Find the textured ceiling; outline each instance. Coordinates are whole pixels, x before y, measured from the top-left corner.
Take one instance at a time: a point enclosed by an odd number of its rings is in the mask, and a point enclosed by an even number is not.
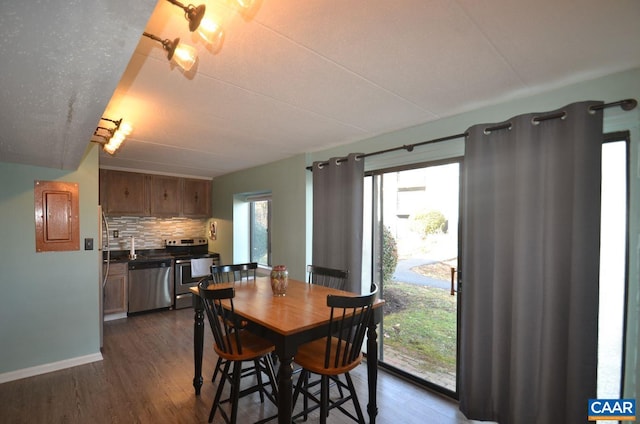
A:
[[[640,2],[636,0],[603,0],[515,2],[511,0],[346,0],[258,0],[250,15],[240,13],[232,0],[206,1],[208,12],[224,17],[225,37],[220,49],[212,52],[189,31],[181,10],[164,1],[67,1],[39,2],[37,8],[19,0],[0,3],[0,96],[1,107],[0,160],[69,169],[78,165],[101,116],[130,121],[134,130],[114,157],[101,151],[100,166],[173,174],[212,177],[303,153],[360,140],[514,98],[640,66]],[[199,49],[199,62],[187,75],[167,60],[160,44],[140,35],[145,30],[162,38],[179,38]]]

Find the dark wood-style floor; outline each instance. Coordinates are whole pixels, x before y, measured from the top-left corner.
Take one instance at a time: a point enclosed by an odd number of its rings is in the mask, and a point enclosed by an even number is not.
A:
[[[215,362],[210,331],[206,331],[204,369],[205,382],[200,396],[195,396],[192,384],[193,374],[193,312],[190,308],[176,311],[156,312],[105,323],[103,361],[15,381],[0,384],[0,423],[206,423],[216,387],[210,378]],[[469,423],[459,411],[456,403],[417,387],[381,370],[378,381],[378,423],[421,423],[456,424]],[[238,424],[245,424],[276,414],[276,407],[267,400],[262,405],[255,394],[240,400]],[[364,411],[367,403],[366,368],[364,364],[352,373]],[[330,414],[329,422],[338,424],[352,422],[336,410]],[[319,422],[316,414],[307,422]],[[224,422],[217,413],[215,423]]]

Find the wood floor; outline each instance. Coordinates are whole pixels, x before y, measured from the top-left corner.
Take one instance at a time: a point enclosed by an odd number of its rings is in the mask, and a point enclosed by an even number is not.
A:
[[[193,374],[193,312],[190,308],[176,311],[157,312],[105,323],[103,361],[15,381],[0,384],[0,423],[206,423],[216,387],[210,378],[215,362],[210,331],[205,332],[205,357],[203,365],[205,383],[200,396],[195,396],[192,384]],[[381,370],[378,380],[378,423],[417,423],[450,424],[469,423],[459,411],[456,403],[417,387]],[[240,399],[238,424],[245,424],[276,414],[276,407],[267,400],[261,405],[256,394]],[[367,395],[366,386],[366,366],[362,365],[352,373],[362,405],[366,412]],[[336,410],[330,414],[328,422],[339,424],[352,422]],[[315,414],[307,422],[319,422]],[[214,423],[224,422],[217,414]]]

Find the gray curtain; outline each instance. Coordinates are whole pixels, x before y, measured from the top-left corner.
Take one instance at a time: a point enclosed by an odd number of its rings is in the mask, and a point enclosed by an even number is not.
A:
[[[363,195],[364,173],[364,159],[357,159],[357,154],[353,153],[346,158],[332,158],[327,163],[315,162],[312,167],[313,175],[313,226],[312,259],[314,265],[340,269],[349,270],[349,279],[347,283],[347,289],[357,293],[361,292],[362,245],[363,239]]]
[[[477,125],[469,129],[465,149],[464,212],[463,231],[460,381],[460,409],[468,418],[518,424],[578,423],[587,422],[587,401],[596,396],[601,154],[602,132],[602,111],[590,112],[588,108],[601,102],[574,103],[554,112],[518,116],[509,121],[510,128],[486,130],[499,125]],[[548,118],[557,114],[564,117],[535,122],[537,117]]]

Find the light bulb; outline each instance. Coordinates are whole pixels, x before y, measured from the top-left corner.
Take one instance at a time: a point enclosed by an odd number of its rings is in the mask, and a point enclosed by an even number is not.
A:
[[[245,9],[250,9],[253,5],[255,1],[256,0],[237,0],[238,5],[242,8]]]
[[[205,17],[201,22],[197,30],[199,35],[208,43],[215,46],[219,43],[222,38],[224,33],[223,29],[221,25],[215,21],[209,18]]]
[[[172,59],[183,69],[188,72],[190,70],[197,60],[197,54],[196,50],[192,46],[181,43],[179,43],[174,52]]]
[[[125,135],[129,135],[130,134],[132,130],[132,126],[128,123],[127,122],[123,122],[120,124],[119,131],[121,132]]]
[[[115,144],[116,148],[120,146],[120,144],[124,141],[125,137],[126,136],[122,133],[118,131],[111,137],[109,143]]]
[[[115,146],[108,143],[104,145],[103,146],[103,150],[109,154],[113,155],[117,149]]]

